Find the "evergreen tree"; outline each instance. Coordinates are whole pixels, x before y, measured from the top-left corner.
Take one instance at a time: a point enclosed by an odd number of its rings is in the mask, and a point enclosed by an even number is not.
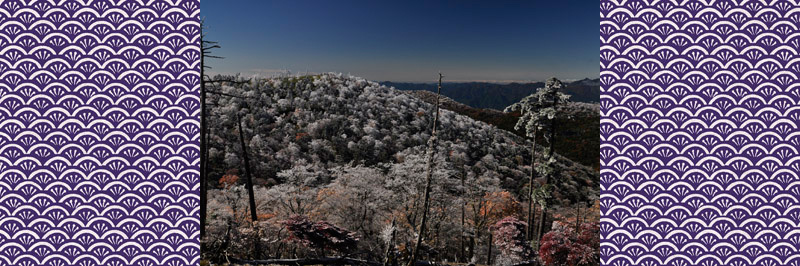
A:
[[[535,171],[545,176],[545,186],[553,174],[553,166],[555,163],[554,155],[553,157],[556,128],[555,118],[560,115],[558,108],[568,102],[570,96],[558,91],[564,87],[562,82],[555,78],[551,78],[545,83],[545,87],[537,89],[535,93],[525,97],[521,101],[510,106],[505,109],[506,112],[520,112],[521,116],[514,128],[517,130],[525,130],[527,136],[532,139],[531,158],[531,168],[528,191],[529,200],[528,223],[527,234],[532,240],[535,203],[534,196],[536,190],[534,186]],[[537,166],[535,153],[537,132],[543,130],[543,136],[548,140],[549,148],[545,151],[546,155],[544,163]],[[541,235],[541,228],[544,224],[546,217],[545,205],[541,205],[542,209],[542,216],[540,219],[540,231],[538,235]]]

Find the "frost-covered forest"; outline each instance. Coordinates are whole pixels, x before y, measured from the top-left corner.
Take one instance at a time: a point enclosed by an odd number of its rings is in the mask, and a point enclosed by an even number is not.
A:
[[[208,155],[207,172],[207,211],[203,258],[214,263],[241,260],[282,260],[344,257],[368,264],[398,265],[408,263],[417,245],[417,261],[510,265],[520,263],[556,265],[597,265],[598,176],[596,170],[559,155],[558,146],[548,148],[548,141],[569,135],[540,135],[535,146],[530,139],[442,107],[436,125],[436,140],[432,152],[428,151],[436,109],[432,101],[360,78],[337,74],[323,74],[256,79],[218,76],[208,85],[207,112]],[[572,103],[557,107],[558,115],[570,115],[558,125],[563,132],[570,120],[596,110],[594,105]],[[249,204],[247,174],[252,177],[255,222]],[[429,205],[425,204],[426,174],[432,168]],[[540,134],[547,132],[548,122],[539,120]],[[538,162],[532,170],[532,158]],[[532,146],[537,154],[531,157]]]

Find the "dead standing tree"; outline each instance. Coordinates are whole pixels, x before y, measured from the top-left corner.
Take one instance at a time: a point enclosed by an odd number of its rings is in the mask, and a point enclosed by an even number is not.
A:
[[[200,187],[200,236],[202,239],[205,235],[205,229],[207,213],[208,174],[209,170],[208,159],[209,161],[208,142],[208,126],[207,119],[208,115],[207,102],[207,97],[208,93],[241,98],[245,98],[240,96],[226,94],[218,92],[210,91],[207,88],[209,84],[217,84],[223,82],[227,82],[237,84],[242,84],[243,82],[234,80],[229,78],[221,79],[213,79],[205,73],[205,69],[212,69],[207,64],[206,59],[223,59],[223,57],[213,55],[211,50],[221,48],[218,42],[206,40],[204,21],[201,21],[201,28],[200,41],[201,45],[200,70],[200,107],[201,105],[200,120]]]
[[[207,118],[206,98],[207,94],[206,85],[210,80],[205,73],[205,69],[212,67],[206,65],[206,58],[222,58],[217,56],[211,55],[212,50],[220,47],[216,42],[206,41],[205,38],[204,22],[201,22],[201,33],[200,37],[201,49],[200,66],[201,64],[200,73],[201,78],[200,87],[201,122],[200,125],[200,181],[200,238],[204,237],[205,233],[205,229],[207,208],[207,161],[208,157],[207,129]]]
[[[244,132],[242,126],[241,116],[237,114],[237,121],[239,134],[242,153],[244,161],[245,174],[246,180],[246,188],[248,193],[251,221],[256,223],[257,219],[257,215],[255,201],[254,196],[254,192],[253,183],[246,142],[245,143]]]
[[[429,140],[427,168],[426,183],[424,192],[423,211],[417,238],[414,245],[408,265],[409,266],[415,266],[419,250],[419,248],[423,239],[428,216],[429,208],[430,194],[432,185],[433,169],[433,164],[437,139],[436,136],[436,128],[439,117],[440,105],[441,84],[443,76],[440,72],[439,77],[435,108],[435,116],[432,125],[432,132]]]
[[[250,164],[242,123],[241,115],[237,112],[236,114],[238,131],[240,145],[244,162],[244,169],[246,181],[246,188],[248,192],[248,198],[251,220],[256,223],[257,220],[257,215],[254,194],[254,189],[252,175],[252,169],[250,168]],[[231,94],[220,91],[215,91],[211,90],[206,92],[217,95],[241,99],[241,109],[249,108],[247,104],[244,100],[250,98],[245,96]],[[213,82],[230,82],[236,84],[242,84],[247,83],[242,81],[229,80],[213,80]]]
[[[239,115],[238,110],[236,114],[237,120],[238,133],[244,162],[244,169],[246,180],[246,187],[248,194],[248,198],[251,220],[254,224],[257,220],[257,216],[254,193],[254,188],[252,178],[252,170],[249,163],[249,156],[247,152],[246,142],[244,137],[244,133],[240,113]],[[221,91],[209,90],[205,90],[206,93],[222,96],[241,99],[242,103],[242,109],[247,108],[247,103],[243,100],[253,97],[249,97],[226,93]],[[230,79],[222,79],[218,80],[209,80],[214,83],[226,82],[240,85],[245,83],[248,81],[241,81]],[[254,242],[254,250],[257,252],[261,249],[257,238]],[[207,171],[207,162],[205,168]],[[206,153],[206,161],[208,158]],[[258,256],[256,252],[255,256]]]

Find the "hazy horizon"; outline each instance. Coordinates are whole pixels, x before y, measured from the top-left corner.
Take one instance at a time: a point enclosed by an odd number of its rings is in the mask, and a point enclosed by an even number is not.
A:
[[[329,72],[321,72],[291,71],[287,72],[284,70],[272,72],[265,72],[259,73],[251,72],[247,73],[237,72],[219,72],[211,70],[207,71],[211,76],[216,75],[238,75],[245,78],[254,77],[266,78],[290,75],[316,75],[326,73],[333,73],[346,75],[350,75],[358,77],[367,78],[351,73],[345,73],[333,71]],[[538,83],[546,82],[546,79],[538,80],[454,80],[448,79],[446,73],[442,73],[444,77],[442,82],[443,84],[452,83],[480,83],[503,84],[508,84],[517,83],[521,84]],[[372,81],[379,82],[405,83],[424,84],[433,84],[437,83],[436,77],[439,77],[434,73],[434,79],[428,80],[413,80],[409,81],[401,80],[385,80],[367,79]],[[575,79],[564,79],[557,77],[555,77],[564,82],[573,82],[587,79],[592,80],[600,79],[596,76],[594,77],[587,77]]]

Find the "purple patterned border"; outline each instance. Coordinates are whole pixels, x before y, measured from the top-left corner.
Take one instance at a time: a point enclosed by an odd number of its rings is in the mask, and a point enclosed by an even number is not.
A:
[[[199,1],[58,1],[11,1],[0,1],[0,265],[196,265],[199,257],[198,225],[199,125]]]
[[[799,148],[800,100],[798,77],[800,73],[800,5],[795,1],[621,1],[601,0],[601,79],[602,83],[601,160],[602,211],[601,230],[601,256],[603,265],[800,265],[800,205]]]

